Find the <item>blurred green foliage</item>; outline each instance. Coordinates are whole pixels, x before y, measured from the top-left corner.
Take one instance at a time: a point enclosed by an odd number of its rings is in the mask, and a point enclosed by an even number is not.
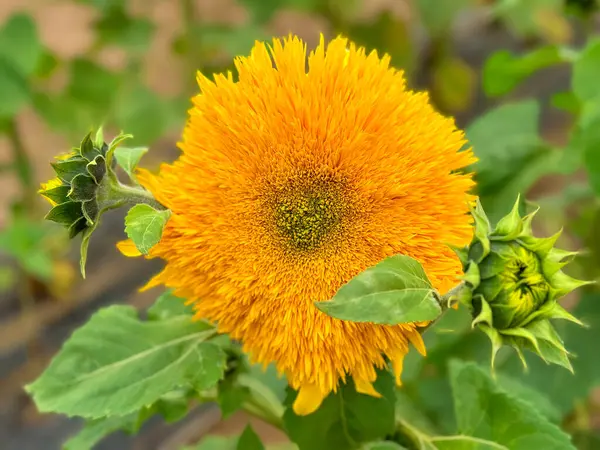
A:
[[[7,226],[0,231],[0,250],[16,261],[19,271],[49,284],[58,253],[50,243],[57,234],[38,221],[41,211],[29,195],[37,189],[28,155],[35,155],[34,149],[23,149],[16,120],[24,110],[34,110],[53,131],[74,141],[97,125],[134,134],[137,145],[152,145],[163,136],[182,128],[193,87],[194,70],[210,73],[232,69],[232,56],[247,53],[255,39],[270,39],[270,22],[285,8],[317,17],[328,25],[330,33],[344,33],[358,44],[390,54],[393,66],[405,71],[410,86],[428,88],[436,106],[447,115],[470,111],[477,98],[486,96],[491,107],[467,123],[466,134],[479,160],[473,167],[483,205],[493,221],[508,211],[518,193],[525,194],[545,179],[566,187],[537,195],[534,202],[541,205],[538,223],[552,232],[563,226],[572,248],[584,247],[587,251],[573,263],[575,277],[598,280],[600,272],[600,41],[593,34],[593,18],[599,4],[593,0],[412,0],[406,18],[384,9],[364,20],[360,15],[364,0],[239,0],[248,13],[248,20],[239,25],[202,21],[192,0],[172,2],[181,13],[183,26],[171,43],[171,50],[185,65],[180,92],[167,97],[154,91],[143,81],[144,58],[150,50],[158,27],[150,19],[132,14],[127,0],[76,0],[96,10],[94,42],[85,54],[64,61],[42,43],[35,21],[27,13],[14,13],[0,27],[0,133],[7,137],[12,150],[12,161],[0,167],[3,172],[14,171],[23,186]],[[405,368],[404,387],[395,412],[406,426],[401,431],[409,449],[566,448],[560,427],[573,435],[577,449],[598,448],[600,436],[591,424],[600,414],[599,405],[590,399],[590,393],[600,385],[600,366],[593,343],[600,339],[600,297],[596,288],[590,288],[576,308],[576,314],[592,327],[587,330],[564,324],[565,345],[575,353],[575,375],[531,357],[529,373],[523,373],[516,358],[500,353],[500,374],[494,381],[485,370],[490,354],[484,337],[470,331],[465,311],[450,311],[427,336],[428,359],[411,354]],[[511,34],[521,50],[497,49],[480,68],[465,62],[453,37],[454,30],[465,13],[483,11],[489,26],[497,26]],[[173,421],[181,417],[181,399],[171,404],[163,397],[136,414],[91,421],[65,448],[88,449],[105,435],[119,429],[137,431],[141,423],[156,412]],[[553,93],[548,101],[527,97],[523,85],[557,66],[570,73],[570,87]],[[560,110],[568,127],[564,143],[543,133],[544,112]],[[118,70],[101,65],[98,55],[104,48],[119,47],[126,55],[126,63]],[[196,448],[241,448],[238,438],[215,440]],[[18,279],[9,268],[0,269],[0,289],[9,287]],[[48,82],[58,70],[66,73],[66,85],[57,91]],[[251,430],[243,432],[249,448],[259,448]],[[219,401],[241,395],[242,389],[231,394],[218,392]],[[322,424],[297,425],[297,434]],[[544,430],[539,435],[527,436],[528,427]],[[517,421],[509,430],[496,431],[510,420]],[[517,439],[525,439],[529,446],[512,446]],[[502,446],[485,446],[489,438]],[[523,201],[524,213],[534,207]],[[575,30],[584,36],[574,41]],[[454,360],[475,361],[479,366]],[[340,436],[328,435],[335,443]]]

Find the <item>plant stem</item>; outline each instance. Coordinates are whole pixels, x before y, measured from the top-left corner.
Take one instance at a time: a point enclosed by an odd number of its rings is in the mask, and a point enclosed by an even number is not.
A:
[[[129,205],[131,206],[142,203],[159,210],[165,210],[166,208],[156,200],[150,192],[141,187],[137,187],[123,184],[119,181],[114,173],[109,169],[106,176],[101,182],[97,192],[96,197],[101,209],[115,209],[120,207]]]
[[[266,407],[259,402],[252,398],[251,399],[243,403],[241,409],[245,412],[283,431],[283,424],[282,417],[275,412]],[[211,394],[204,393],[198,396],[198,399],[203,403],[217,402],[217,395],[210,393]]]
[[[35,202],[35,190],[33,189],[33,172],[31,163],[18,131],[17,124],[13,118],[8,124],[7,131],[7,135],[12,148],[13,156],[13,162],[12,166],[14,169],[22,186],[23,194],[22,204],[25,211],[31,213]]]
[[[461,283],[449,290],[445,295],[436,297],[440,305],[441,310],[441,314],[435,319],[429,323],[425,326],[419,328],[419,333],[423,334],[432,326],[443,317],[444,314],[456,298],[460,296],[460,294],[465,287],[464,282]]]

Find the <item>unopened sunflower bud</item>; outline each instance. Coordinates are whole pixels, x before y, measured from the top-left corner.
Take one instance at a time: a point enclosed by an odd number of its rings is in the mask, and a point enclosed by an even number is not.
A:
[[[572,370],[563,342],[550,323],[550,319],[567,319],[580,325],[584,325],[557,303],[560,298],[575,289],[590,282],[577,280],[563,273],[562,269],[577,253],[553,248],[561,232],[547,238],[537,238],[532,235],[531,224],[535,212],[521,218],[518,210],[519,202],[518,198],[512,211],[498,222],[493,230],[479,202],[472,212],[475,222],[475,237],[468,247],[456,251],[463,264],[464,274],[464,288],[457,299],[468,306],[473,316],[472,324],[487,334],[492,343],[492,368],[496,353],[504,345],[510,345],[516,350],[524,365],[523,348],[535,352],[548,363],[555,363]]]
[[[132,206],[143,202],[164,209],[149,192],[138,186],[131,186],[120,183],[115,172],[117,161],[113,156],[116,148],[124,140],[132,135],[119,134],[107,145],[104,140],[100,129],[92,140],[92,133],[85,136],[79,147],[74,149],[68,154],[58,157],[56,162],[52,164],[57,177],[42,185],[40,192],[53,206],[45,219],[62,224],[68,229],[70,239],[82,233],[81,254],[81,270],[84,277],[88,246],[90,237],[98,225],[100,217],[105,211],[127,205]],[[135,168],[128,166],[129,171]]]
[[[92,142],[91,133],[84,137],[79,147],[67,154],[57,158],[58,161],[52,164],[57,177],[42,185],[40,192],[53,206],[45,219],[59,223],[68,228],[70,239],[96,223],[101,209],[97,198],[97,194],[107,175],[107,153],[109,146],[103,142]]]

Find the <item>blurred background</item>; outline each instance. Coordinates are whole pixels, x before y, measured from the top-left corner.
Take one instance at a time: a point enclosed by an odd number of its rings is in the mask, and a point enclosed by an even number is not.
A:
[[[39,415],[21,387],[36,377],[70,333],[100,307],[113,303],[130,303],[142,309],[152,303],[157,293],[138,294],[137,289],[161,264],[128,260],[120,256],[113,245],[123,237],[123,212],[108,213],[92,239],[85,283],[78,273],[78,242],[69,242],[63,229],[41,220],[49,208],[36,193],[40,182],[52,177],[49,163],[54,156],[76,146],[90,127],[104,124],[107,137],[121,130],[135,135],[134,144],[152,147],[141,164],[150,168],[177,157],[176,146],[195,87],[195,70],[208,74],[231,69],[233,56],[247,53],[255,40],[296,33],[314,48],[322,32],[327,39],[341,33],[367,48],[391,54],[393,65],[404,70],[412,88],[428,90],[437,109],[454,117],[466,131],[481,161],[476,167],[479,193],[493,219],[507,211],[519,191],[542,206],[537,223],[540,233],[547,235],[565,227],[561,247],[587,249],[570,274],[596,280],[600,271],[600,91],[600,46],[593,36],[600,26],[596,0],[47,0],[1,0],[0,11],[0,446],[2,450],[57,449],[81,424],[63,417]],[[600,448],[600,403],[592,393],[600,383],[600,362],[590,346],[600,336],[598,331],[577,336],[580,355],[577,379],[540,368],[540,379],[550,398],[571,383],[580,389],[566,399],[559,395],[560,415],[556,420],[576,436],[578,448]],[[158,419],[150,422],[136,438],[117,433],[97,446],[101,449],[175,449],[209,431],[226,434],[240,431],[248,419],[239,414],[223,422],[214,408],[200,408],[182,423],[168,426]],[[269,442],[283,441],[276,432],[258,423],[256,430]],[[584,309],[600,329],[600,302]],[[573,307],[581,300],[576,295],[567,301]],[[587,295],[600,299],[594,291]]]

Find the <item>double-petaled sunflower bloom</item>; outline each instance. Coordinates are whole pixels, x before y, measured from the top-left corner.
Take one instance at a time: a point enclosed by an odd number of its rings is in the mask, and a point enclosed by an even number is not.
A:
[[[380,57],[337,37],[327,45],[322,41],[306,60],[306,44],[293,36],[282,41],[274,40],[272,46],[257,42],[248,57],[238,57],[235,63],[240,78],[236,82],[231,74],[215,76],[214,82],[199,74],[200,95],[195,96],[180,147],[182,154],[175,163],[162,165],[157,175],[140,169],[138,179],[172,214],[159,243],[151,250],[151,256],[162,258],[167,265],[147,286],[165,285],[194,305],[196,318],[217,322],[219,330],[242,342],[254,363],[274,363],[299,393],[293,406],[297,414],[307,414],[318,408],[324,398],[351,375],[359,392],[378,396],[373,386],[377,370],[390,360],[399,384],[403,359],[411,342],[421,353],[425,351],[418,324],[380,325],[337,320],[319,311],[313,303],[330,299],[338,289],[358,273],[394,254],[406,254],[420,261],[436,289],[443,293],[456,284],[462,265],[448,245],[466,246],[473,236],[468,206],[473,180],[460,170],[476,160],[453,121],[438,114],[429,103],[427,94],[408,91],[402,73],[390,67],[389,56]]]

